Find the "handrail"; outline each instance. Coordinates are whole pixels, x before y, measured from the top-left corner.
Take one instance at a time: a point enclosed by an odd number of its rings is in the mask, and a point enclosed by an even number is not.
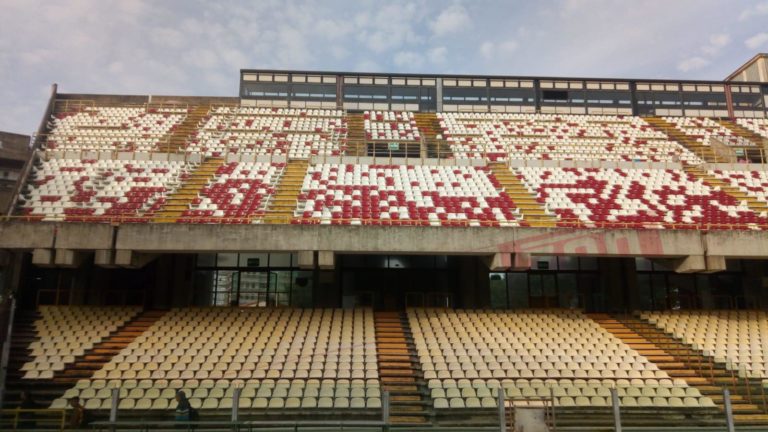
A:
[[[10,408],[6,408],[4,409],[0,409],[0,425],[3,425],[5,420],[6,415],[12,415],[11,427],[14,431],[19,427],[19,423],[28,422],[32,422],[36,423],[47,420],[55,425],[58,425],[58,430],[64,430],[66,422],[66,415],[67,411],[63,409],[32,409]],[[22,414],[29,414],[31,418],[23,418]],[[40,415],[45,416],[51,416],[48,418],[41,418]],[[39,428],[40,426],[36,424],[35,428]],[[47,429],[51,428],[43,428]]]
[[[529,215],[518,221],[508,221],[508,228],[528,228],[531,221],[552,221],[557,223],[549,228],[577,229],[610,229],[687,230],[711,231],[726,230],[768,230],[768,224],[743,224],[709,223],[697,224],[675,223],[603,222],[585,222],[580,219],[557,218],[552,215],[538,217]],[[273,219],[269,224],[342,225],[408,226],[474,227],[472,228],[502,227],[502,222],[461,219],[450,219],[433,221],[422,219],[326,218],[304,218],[300,216],[287,216]],[[0,220],[31,222],[81,222],[108,223],[114,225],[142,223],[151,223],[155,215],[141,213],[117,215],[74,215],[65,212],[52,215],[32,214],[3,216]],[[201,216],[181,216],[189,224],[239,224],[262,223],[264,217],[269,212],[262,212],[240,216],[227,217]],[[439,222],[439,225],[432,225],[431,222]],[[42,220],[47,217],[55,220]]]

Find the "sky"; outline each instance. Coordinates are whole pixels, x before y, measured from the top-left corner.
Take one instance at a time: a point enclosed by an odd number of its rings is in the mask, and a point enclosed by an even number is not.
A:
[[[156,0],[0,0],[0,130],[29,134],[36,131],[54,82],[62,93],[96,93],[237,96],[240,68],[260,68],[376,72],[446,73],[636,78],[722,79],[758,52],[768,52],[768,0],[524,0],[320,1],[263,0],[253,1]]]

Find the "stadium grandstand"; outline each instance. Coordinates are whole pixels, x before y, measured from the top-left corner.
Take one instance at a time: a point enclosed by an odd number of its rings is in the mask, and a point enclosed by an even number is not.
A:
[[[198,429],[318,426],[404,430],[613,430],[617,421],[627,430],[724,430],[731,419],[740,430],[768,430],[768,108],[768,55],[762,53],[723,81],[431,75],[241,69],[239,95],[228,97],[135,96],[58,93],[55,84],[35,137],[0,135],[0,186],[15,179],[0,227],[0,279],[3,329],[1,429],[32,421],[56,429],[71,398],[80,399],[96,424],[146,430],[173,426],[177,390],[183,390],[202,421]],[[34,396],[35,409],[18,411],[23,391]]]

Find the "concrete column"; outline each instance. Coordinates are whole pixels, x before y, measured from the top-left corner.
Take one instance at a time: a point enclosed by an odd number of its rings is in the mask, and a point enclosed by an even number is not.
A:
[[[314,251],[298,251],[298,268],[310,270],[315,268],[315,262]]]
[[[706,265],[707,269],[706,272],[709,273],[721,272],[726,270],[726,261],[724,256],[713,255],[709,255],[705,257],[706,261]]]
[[[42,267],[53,267],[54,263],[54,253],[52,249],[34,249],[33,251],[32,262],[34,265]]]
[[[318,251],[318,265],[320,269],[325,270],[335,269],[335,257],[333,251]]]
[[[58,266],[66,268],[77,268],[82,264],[86,257],[86,253],[81,252],[69,249],[56,249],[54,263]]]
[[[138,269],[143,267],[157,257],[157,255],[140,253],[130,250],[117,250],[115,253],[115,264],[122,267]]]
[[[528,253],[518,253],[520,252],[512,254],[512,270],[519,271],[530,270],[532,263],[531,255]]]
[[[677,273],[690,273],[703,272],[707,270],[707,267],[705,257],[702,255],[691,255],[674,261],[673,264],[674,271]]]
[[[490,259],[488,266],[489,270],[493,272],[506,271],[511,267],[512,263],[512,255],[508,253],[495,253]]]
[[[115,253],[114,250],[108,249],[104,250],[95,250],[94,263],[95,265],[106,268],[118,268],[115,264],[114,257]]]

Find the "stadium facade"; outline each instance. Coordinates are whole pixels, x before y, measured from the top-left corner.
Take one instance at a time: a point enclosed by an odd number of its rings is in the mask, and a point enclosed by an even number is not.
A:
[[[189,388],[201,410],[219,414],[232,407],[234,386],[248,394],[241,407],[248,415],[306,413],[317,417],[347,411],[363,417],[382,411],[382,390],[392,393],[395,422],[441,424],[475,409],[492,411],[501,387],[509,398],[546,398],[561,412],[561,424],[584,425],[579,409],[610,407],[610,389],[619,389],[627,414],[641,425],[654,419],[644,409],[660,413],[663,424],[683,412],[693,425],[716,423],[724,402],[719,392],[730,385],[742,424],[766,424],[768,268],[768,160],[768,56],[760,54],[723,81],[400,74],[241,69],[238,97],[131,96],[58,93],[55,85],[26,163],[11,165],[20,180],[5,204],[9,214],[0,223],[0,280],[4,302],[8,367],[4,401],[13,406],[22,388],[38,389],[51,409],[62,409],[65,395],[89,399],[89,407],[104,414],[112,398],[104,388],[121,386],[121,407],[128,412],[161,412],[174,405],[163,387]],[[174,331],[246,345],[245,351],[223,352],[175,340]],[[220,358],[216,364],[186,359],[182,346]],[[267,330],[285,333],[292,351],[269,338]],[[226,330],[240,325],[249,331],[233,338]],[[54,330],[64,324],[76,337],[68,339]],[[316,347],[317,338],[335,346],[333,353]],[[173,360],[191,368],[174,374]],[[313,334],[309,322],[330,333]],[[86,333],[82,323],[103,324]],[[327,383],[331,396],[319,396]]]

